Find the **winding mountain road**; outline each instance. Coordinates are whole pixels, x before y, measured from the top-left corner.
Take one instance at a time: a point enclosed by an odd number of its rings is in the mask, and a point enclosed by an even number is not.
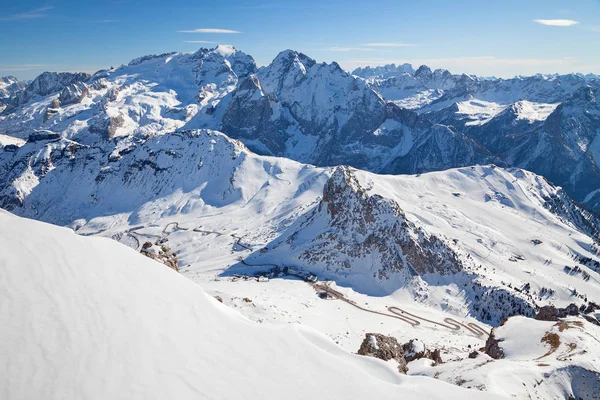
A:
[[[366,312],[400,320],[414,327],[419,325],[424,322],[454,331],[460,331],[462,328],[480,338],[488,335],[490,333],[475,323],[462,323],[452,318],[448,317],[444,318],[443,322],[435,321],[410,313],[395,306],[387,306],[388,313],[377,311],[360,306],[355,302],[349,299],[342,293],[332,288],[327,283],[312,283],[313,289],[324,291],[333,297],[343,301],[365,312]],[[216,231],[200,229],[202,227],[192,228],[184,228],[179,226],[179,222],[170,222],[162,230],[163,236],[153,235],[145,235],[163,238],[167,237],[171,233],[167,230],[172,226],[176,229],[183,230],[191,230],[195,232],[210,234],[215,234],[219,236],[230,236],[236,240],[235,244],[251,252],[252,248],[241,243],[242,238],[233,233],[227,233]],[[253,267],[265,266],[269,266],[281,268],[279,264],[269,263],[250,264],[241,257],[241,262],[245,265]],[[126,231],[125,233],[136,240],[139,249],[140,243],[134,231],[142,228],[138,227]]]
[[[347,303],[363,311],[392,318],[395,318],[407,323],[414,327],[420,325],[422,321],[430,323],[450,330],[457,331],[461,330],[463,328],[478,337],[485,337],[490,333],[473,322],[464,324],[452,318],[448,317],[445,318],[443,323],[431,320],[405,311],[395,306],[388,306],[387,309],[391,314],[386,313],[369,309],[361,306],[349,299],[342,293],[332,288],[328,285],[323,283],[316,283],[312,286],[317,290],[321,290],[326,292],[334,297]]]

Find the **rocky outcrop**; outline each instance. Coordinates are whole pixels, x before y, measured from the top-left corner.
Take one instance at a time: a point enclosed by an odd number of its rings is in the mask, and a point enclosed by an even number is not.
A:
[[[559,318],[564,318],[568,316],[575,316],[579,315],[579,310],[577,306],[573,303],[564,308],[557,308],[553,305],[549,305],[541,307],[537,313],[534,319],[545,321],[558,321]]]
[[[390,293],[411,282],[415,276],[424,276],[428,274],[450,275],[463,270],[463,265],[458,255],[440,238],[427,232],[407,219],[399,204],[394,200],[377,195],[370,195],[357,178],[356,171],[348,167],[337,167],[325,185],[321,201],[301,218],[276,240],[268,246],[266,251],[252,256],[257,258],[266,257],[292,256],[308,271],[327,276],[341,284],[350,285],[357,291],[373,295],[381,295]]]
[[[221,122],[221,130],[230,136],[244,141],[257,153],[291,158],[301,162],[324,166],[343,164],[376,172],[395,173],[414,173],[445,169],[447,165],[458,166],[489,162],[494,159],[485,150],[463,135],[446,127],[437,126],[413,112],[402,109],[386,101],[361,80],[344,72],[336,63],[319,63],[303,54],[289,50],[280,53],[272,63],[241,83],[234,93]],[[332,97],[321,93],[336,93]]]
[[[380,359],[384,361],[395,360],[398,364],[399,373],[407,374],[408,369],[406,365],[407,361],[403,358],[403,349],[402,347],[395,338],[376,333],[367,333],[358,351],[358,355],[368,356]]]
[[[70,85],[78,84],[89,80],[92,75],[85,73],[73,73],[63,72],[59,73],[55,72],[44,72],[33,80],[20,94],[19,96],[14,98],[3,113],[5,114],[13,112],[19,107],[37,97],[41,97],[60,92],[65,88]]]
[[[61,91],[59,97],[60,105],[64,106],[65,105],[80,103],[89,93],[89,89],[87,85],[82,82],[77,82],[79,83],[74,83],[67,86]]]
[[[145,242],[142,247],[140,253],[150,258],[160,262],[166,265],[175,271],[179,271],[178,260],[176,254],[171,251],[170,247],[164,244],[161,244],[149,242]]]
[[[9,105],[13,98],[18,96],[20,92],[24,90],[26,86],[26,82],[18,80],[15,76],[7,76],[5,77],[0,77],[0,114],[2,113],[3,109]]]
[[[427,358],[433,360],[436,365],[442,363],[441,354],[439,349],[434,349],[432,350],[428,349],[424,343],[418,339],[411,339],[410,341],[402,345],[404,357],[407,363],[418,359]]]
[[[501,359],[505,357],[504,350],[500,347],[501,340],[496,339],[493,328],[486,341],[484,350],[487,355],[494,359]]]
[[[44,114],[43,121],[45,122],[47,121],[59,112],[59,109],[61,104],[59,100],[58,99],[54,99],[46,109],[45,113]]]
[[[91,133],[95,133],[100,135],[106,139],[112,139],[116,134],[118,129],[124,125],[125,121],[123,115],[119,114],[115,116],[99,116],[90,123],[89,130]]]
[[[60,135],[57,133],[47,130],[41,130],[32,133],[29,135],[28,142],[32,143],[34,142],[52,140],[56,140],[60,139]]]
[[[363,259],[368,257],[376,268],[371,269],[374,278],[381,281],[389,279],[395,274],[418,275],[433,273],[444,275],[460,271],[463,266],[457,255],[440,239],[427,233],[407,220],[403,211],[394,200],[384,198],[378,195],[369,195],[359,182],[353,170],[347,167],[338,167],[324,187],[323,196],[318,208],[318,215],[327,220],[327,225],[332,228],[318,235],[307,250],[302,253],[300,258],[306,262],[323,264],[329,269],[347,268],[356,272]]]

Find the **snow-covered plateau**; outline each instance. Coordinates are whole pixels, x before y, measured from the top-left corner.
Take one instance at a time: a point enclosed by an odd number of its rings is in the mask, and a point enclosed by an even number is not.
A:
[[[225,45],[212,49],[141,57],[126,65],[92,74],[46,73],[27,84],[12,78],[0,121],[0,208],[0,263],[1,399],[162,398],[311,398],[471,398],[596,399],[600,390],[600,216],[600,114],[598,77],[577,75],[520,77],[510,80],[486,79],[407,65],[366,68],[348,74],[335,63],[319,63],[291,49],[280,53],[271,64],[258,68],[251,56]]]

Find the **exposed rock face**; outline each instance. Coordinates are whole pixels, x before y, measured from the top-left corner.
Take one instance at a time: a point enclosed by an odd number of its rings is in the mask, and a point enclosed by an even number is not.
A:
[[[401,65],[389,64],[384,66],[366,67],[359,67],[352,71],[352,75],[355,75],[366,79],[373,78],[383,79],[397,75],[404,74],[404,73],[413,74],[415,73],[415,71],[411,64],[406,63]]]
[[[124,125],[125,121],[123,115],[119,114],[115,116],[110,116],[100,117],[92,121],[89,128],[89,131],[100,135],[106,139],[112,139],[116,134],[118,129]]]
[[[176,254],[172,252],[170,248],[164,244],[158,244],[150,242],[147,242],[142,245],[141,253],[150,258],[160,262],[166,265],[175,271],[179,271],[178,260]]]
[[[49,140],[55,140],[60,139],[60,135],[57,133],[51,131],[45,130],[40,130],[42,131],[37,131],[30,134],[28,140],[28,142],[33,142]]]
[[[455,166],[486,162],[492,159],[486,151],[465,136],[446,127],[437,126],[413,113],[388,103],[362,81],[346,73],[336,64],[317,63],[306,55],[289,50],[279,54],[272,63],[244,81],[234,93],[221,122],[221,130],[230,136],[245,141],[252,150],[262,154],[284,156],[302,162],[323,166],[344,164],[376,172],[409,173],[437,170],[448,164]]]
[[[91,75],[86,73],[68,73],[44,72],[33,80],[19,96],[14,98],[13,100],[4,112],[6,114],[14,111],[19,107],[25,104],[37,96],[41,97],[60,92],[65,88],[70,85],[76,84],[87,81],[91,78]]]
[[[426,358],[433,360],[435,364],[439,364],[443,362],[441,356],[439,349],[431,350],[427,348],[425,344],[418,339],[412,339],[408,342],[402,346],[405,360],[408,362],[419,359]]]
[[[407,361],[403,358],[403,349],[402,347],[395,338],[376,333],[367,333],[359,349],[358,354],[371,357],[378,358],[384,361],[394,360],[398,362],[399,373],[400,372],[404,374],[409,370],[406,365]]]
[[[74,83],[67,86],[62,90],[60,94],[59,99],[61,105],[66,105],[78,103],[82,101],[89,93],[89,89],[87,85],[82,82],[77,82],[79,83]]]
[[[579,310],[577,306],[573,303],[564,308],[556,308],[555,306],[551,305],[541,307],[537,314],[536,313],[535,319],[545,321],[556,321],[560,318],[564,318],[568,316],[575,316],[579,315]]]
[[[60,111],[59,110],[61,104],[59,100],[58,99],[54,99],[47,108],[45,113],[44,116],[44,122],[45,122],[51,118]]]
[[[504,358],[505,355],[503,350],[500,346],[501,341],[495,338],[494,331],[493,328],[488,338],[485,345],[485,353],[494,359],[499,359]]]
[[[263,93],[258,76],[252,75],[243,81],[233,95],[222,121],[222,127],[225,131],[232,132],[238,132],[238,137],[243,137],[247,138],[256,137],[260,137],[263,144],[271,152],[275,154],[283,153],[285,149],[284,137],[278,134],[278,127],[285,129],[287,124],[283,121],[277,122],[272,120],[274,111],[272,103],[268,96]],[[254,112],[247,112],[250,107]]]
[[[254,255],[257,259],[274,256],[279,253],[296,258],[299,265],[322,276],[330,276],[339,283],[352,285],[355,290],[371,294],[381,294],[390,293],[410,282],[413,277],[429,274],[448,275],[462,271],[463,265],[456,253],[441,239],[428,233],[408,220],[397,202],[378,195],[369,195],[357,178],[355,170],[348,167],[337,167],[324,187],[322,199],[317,205],[269,246],[267,253]]]

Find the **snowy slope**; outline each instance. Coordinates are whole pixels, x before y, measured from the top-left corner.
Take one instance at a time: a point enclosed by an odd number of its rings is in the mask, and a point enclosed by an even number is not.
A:
[[[348,169],[356,181],[335,197],[331,189],[333,169],[312,167],[282,158],[253,155],[243,144],[215,131],[183,131],[144,139],[119,138],[92,148],[67,139],[31,141],[0,157],[3,205],[17,214],[73,227],[79,234],[108,236],[138,250],[145,241],[165,240],[178,257],[181,274],[201,284],[210,293],[257,322],[298,323],[317,329],[354,353],[367,332],[389,333],[404,341],[417,337],[433,347],[442,348],[444,359],[464,358],[469,346],[480,348],[486,339],[463,330],[457,332],[425,322],[416,327],[394,318],[366,312],[340,300],[321,300],[310,285],[290,276],[264,283],[233,277],[270,269],[276,264],[313,272],[357,305],[386,314],[391,305],[432,321],[443,321],[449,317],[489,329],[510,313],[532,315],[537,305],[599,302],[600,290],[597,268],[597,219],[576,206],[561,189],[534,174],[516,169],[507,170],[491,166],[464,168],[412,176],[384,176]],[[315,249],[315,235],[329,231],[333,239],[312,255],[332,260],[331,268],[297,255]],[[404,255],[411,265],[426,264],[416,273],[386,268],[389,254]],[[430,259],[438,250],[457,257],[459,268],[431,269]],[[375,265],[354,250],[367,236],[373,236],[371,252],[384,262]],[[520,384],[518,375],[496,378],[491,374],[485,390]],[[405,221],[398,237],[387,237],[394,223]],[[327,201],[340,210],[334,220],[327,214]],[[345,257],[352,269],[335,269],[341,255]],[[459,373],[448,372],[442,378],[454,384]],[[408,374],[420,371],[412,362]],[[410,242],[398,240],[405,231]]]
[[[198,121],[194,124],[212,124],[212,109],[224,96],[235,88],[239,80],[256,70],[253,58],[228,46],[218,46],[213,49],[201,49],[194,53],[171,53],[141,57],[115,69],[99,71],[91,77],[87,74],[47,73],[40,75],[4,113],[10,112],[0,123],[0,131],[16,137],[25,138],[36,129],[48,129],[65,137],[88,142],[125,135],[151,135],[171,131],[183,126],[196,115]]]
[[[278,399],[285,393],[286,398],[390,398],[463,398],[468,392],[430,378],[404,377],[385,363],[347,353],[316,331],[300,326],[261,326],[250,321],[206,295],[200,287],[169,269],[107,239],[79,237],[68,230],[19,218],[0,210],[0,240],[9,251],[0,253],[0,291],[3,305],[0,315],[3,337],[0,347],[0,362],[3,372],[0,382],[0,396],[9,399],[162,399],[173,397],[180,399],[204,398],[217,399]]]
[[[416,361],[409,364],[414,373],[431,376],[436,375],[438,379],[454,382],[464,387],[480,388],[484,387],[490,391],[519,398],[548,399],[597,399],[600,392],[600,373],[598,369],[600,358],[597,351],[600,327],[579,318],[569,318],[559,322],[539,321],[521,317],[514,317],[509,319],[505,325],[495,330],[495,334],[505,355],[504,359],[494,360],[481,352],[474,358],[453,359],[435,369],[425,363]]]
[[[248,252],[237,246],[231,252],[232,236],[240,238],[254,254],[248,261],[299,266],[367,294],[390,294],[399,290],[423,303],[494,324],[512,313],[532,314],[536,306],[551,303],[563,306],[572,302],[599,301],[598,272],[582,264],[583,274],[566,274],[563,267],[579,265],[575,257],[598,259],[592,240],[598,233],[598,219],[572,202],[562,189],[553,186],[544,179],[529,172],[489,167],[473,167],[415,176],[381,176],[348,169],[347,179],[331,179],[332,170],[304,165],[287,159],[257,156],[240,143],[214,131],[184,131],[137,141],[122,141],[110,154],[103,148],[83,146],[68,140],[30,142],[0,157],[1,206],[23,216],[72,227],[80,233],[116,237],[138,248],[141,241],[173,234],[181,240],[170,244],[191,270],[210,270],[230,273],[250,270],[235,258]],[[452,295],[439,297],[438,287],[448,287]],[[329,243],[320,244],[322,233],[330,232]],[[384,240],[392,228],[396,234],[392,240]],[[435,261],[444,253],[449,263]],[[553,290],[550,295],[542,295],[545,287]],[[196,240],[207,245],[194,248]],[[211,261],[203,258],[207,250]],[[572,296],[575,288],[581,296]]]

